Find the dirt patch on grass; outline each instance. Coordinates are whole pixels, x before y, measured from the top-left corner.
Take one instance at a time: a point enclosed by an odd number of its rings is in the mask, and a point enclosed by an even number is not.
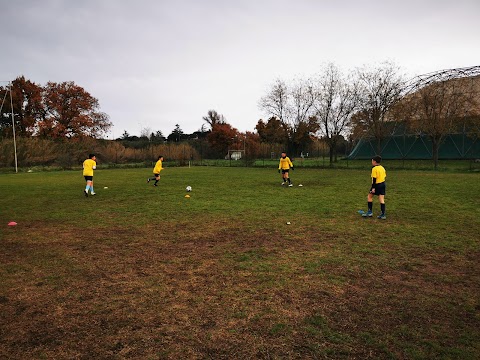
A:
[[[72,227],[54,227],[41,223],[6,237],[0,257],[2,285],[0,295],[0,358],[137,358],[166,359],[191,358],[200,359],[265,358],[398,358],[444,356],[453,358],[457,354],[477,355],[480,323],[478,295],[480,291],[478,253],[465,255],[440,253],[435,251],[398,254],[398,246],[381,244],[378,252],[357,251],[359,238],[344,232],[338,235],[311,228],[300,237],[281,229],[251,228],[216,219],[199,229],[188,222],[110,229],[95,227],[88,232]]]

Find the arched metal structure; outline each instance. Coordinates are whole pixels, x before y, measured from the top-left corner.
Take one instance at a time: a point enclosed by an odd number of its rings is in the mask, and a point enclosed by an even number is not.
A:
[[[432,159],[431,145],[430,140],[421,134],[411,134],[403,122],[392,121],[388,123],[390,136],[382,142],[382,156],[393,159]],[[402,93],[403,97],[405,97],[415,93],[426,87],[451,81],[460,81],[464,84],[461,88],[461,92],[470,94],[480,100],[480,65],[468,67],[442,70],[417,76],[407,81],[404,86]],[[449,134],[442,145],[440,155],[443,159],[461,159],[476,158],[480,157],[480,138],[467,136],[464,129],[463,133]],[[374,143],[367,137],[363,137],[350,153],[349,158],[368,158],[372,156],[376,153]],[[465,81],[469,85],[465,86]]]
[[[456,79],[466,78],[470,78],[472,79],[480,75],[480,65],[475,66],[460,68],[442,70],[421,75],[415,77],[409,80],[406,84],[404,90],[404,94],[407,95],[415,92],[425,87],[435,83],[443,82]]]

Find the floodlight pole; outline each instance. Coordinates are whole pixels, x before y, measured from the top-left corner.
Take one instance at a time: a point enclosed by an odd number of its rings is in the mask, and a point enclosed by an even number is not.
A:
[[[11,112],[12,121],[13,137],[14,148],[15,168],[15,172],[18,173],[18,161],[17,157],[16,140],[15,128],[14,119],[13,104],[12,89],[13,85],[11,81],[10,83],[10,92]]]

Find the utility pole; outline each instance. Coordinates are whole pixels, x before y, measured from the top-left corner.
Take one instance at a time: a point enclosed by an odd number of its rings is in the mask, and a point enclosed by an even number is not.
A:
[[[18,162],[17,158],[16,139],[15,128],[14,119],[13,104],[12,89],[13,85],[11,81],[10,84],[10,92],[11,112],[12,122],[13,136],[14,150],[15,166],[15,170],[17,174],[18,172]]]
[[[18,161],[17,156],[16,141],[15,126],[14,119],[13,104],[13,100],[12,91],[13,85],[11,81],[0,81],[0,83],[8,83],[0,108],[0,110],[2,109],[5,102],[7,96],[7,92],[10,92],[11,117],[12,119],[13,139],[14,147],[15,169],[16,173],[18,173]]]

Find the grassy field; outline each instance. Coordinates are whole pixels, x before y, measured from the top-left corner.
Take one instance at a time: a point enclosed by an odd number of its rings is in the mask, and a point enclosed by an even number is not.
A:
[[[167,159],[162,163],[169,167],[176,167],[195,166],[234,167],[243,168],[247,167],[266,168],[270,168],[274,169],[278,168],[278,159],[258,159],[254,160],[248,159],[233,160],[217,159],[197,159],[192,161],[186,160],[179,160]],[[297,169],[335,169],[364,170],[371,166],[371,159],[361,159],[349,160],[345,158],[341,158],[336,162],[329,164],[329,157],[310,157],[305,159],[300,158],[292,159]],[[480,159],[473,159],[467,160],[439,160],[437,172],[453,172],[480,173]],[[400,170],[434,171],[434,164],[432,160],[387,160],[389,170]],[[137,168],[154,167],[156,161],[145,161],[141,162],[123,164],[107,163],[101,162],[98,169],[128,169]],[[81,163],[69,168],[63,168],[60,166],[43,166],[21,167],[17,170],[21,173],[30,171],[40,172],[71,170],[81,170]],[[1,167],[0,174],[15,173],[15,167]]]
[[[84,180],[79,171],[0,174],[0,359],[235,359],[239,358],[280,359],[480,359],[480,173],[466,173],[389,170],[387,161],[387,221],[361,218],[357,211],[366,208],[366,194],[369,184],[369,169],[298,169],[292,173],[294,188],[281,187],[280,176],[274,169],[202,167],[164,169],[159,188],[144,183],[152,169],[97,170],[95,178],[96,197],[83,197]],[[194,187],[190,198],[184,198],[186,185]],[[12,220],[19,225],[6,226]]]

